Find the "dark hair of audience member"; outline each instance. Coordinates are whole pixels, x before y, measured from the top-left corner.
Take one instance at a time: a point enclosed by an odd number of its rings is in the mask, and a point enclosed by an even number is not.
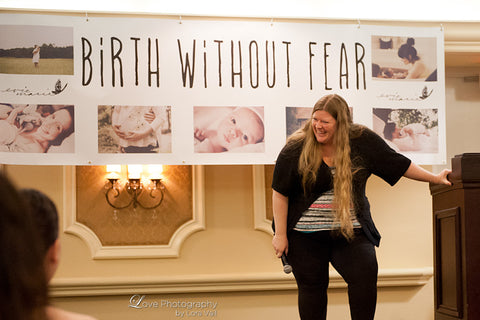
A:
[[[58,238],[58,214],[57,209],[52,200],[40,191],[33,189],[20,189],[20,194],[30,208],[33,216],[34,222],[37,227],[42,240],[41,242],[44,256]]]
[[[40,237],[28,211],[28,207],[23,201],[16,188],[8,179],[4,173],[0,172],[0,200],[1,204],[0,215],[0,243],[2,247],[0,251],[0,320],[29,320],[46,319],[45,308],[48,302],[48,288],[44,268],[44,256],[41,248]]]

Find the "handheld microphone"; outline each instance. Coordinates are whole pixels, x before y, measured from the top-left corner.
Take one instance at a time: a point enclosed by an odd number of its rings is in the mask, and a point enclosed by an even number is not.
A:
[[[287,258],[285,254],[282,254],[281,259],[283,266],[283,271],[287,274],[291,273],[292,271],[292,267],[288,262]]]

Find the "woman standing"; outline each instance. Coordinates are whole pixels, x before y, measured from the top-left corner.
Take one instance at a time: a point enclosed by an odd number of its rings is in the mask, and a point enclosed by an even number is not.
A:
[[[365,192],[367,180],[371,174],[377,175],[393,186],[402,176],[412,179],[441,184],[450,184],[447,178],[449,169],[435,175],[423,169],[389,147],[384,140],[368,128],[353,123],[347,103],[342,97],[334,94],[322,97],[314,106],[311,120],[290,137],[278,157],[275,167],[272,185],[273,191],[273,210],[275,234],[272,243],[277,256],[287,255],[297,283],[299,295],[298,300],[301,319],[326,319],[329,263],[335,268],[348,284],[350,311],[352,319],[374,319],[377,290],[376,286],[378,269],[375,248],[379,245],[380,235],[373,222]]]
[[[33,56],[32,61],[36,69],[37,68],[39,67],[40,52],[40,48],[37,44],[36,46],[35,44],[34,49],[32,52]]]

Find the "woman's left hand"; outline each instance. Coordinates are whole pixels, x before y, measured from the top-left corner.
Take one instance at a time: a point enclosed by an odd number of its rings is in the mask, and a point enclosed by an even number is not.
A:
[[[452,183],[448,180],[448,176],[452,171],[448,169],[444,169],[443,171],[436,175],[436,181],[434,181],[435,184],[452,185]]]
[[[445,169],[438,174],[434,174],[424,169],[412,162],[404,175],[404,176],[410,179],[427,182],[435,184],[446,185],[453,185],[448,179],[448,175],[452,172],[448,169]]]

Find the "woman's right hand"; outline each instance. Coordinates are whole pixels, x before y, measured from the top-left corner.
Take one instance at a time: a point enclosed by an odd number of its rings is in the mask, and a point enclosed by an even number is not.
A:
[[[288,255],[288,239],[286,235],[279,235],[275,234],[272,240],[272,244],[276,254],[277,258],[280,258],[284,253]]]
[[[276,255],[279,259],[284,253],[288,255],[287,221],[288,209],[288,197],[272,189],[272,204],[273,214],[275,225],[275,232],[274,236],[272,240],[272,244]]]
[[[144,117],[145,121],[150,124],[155,120],[156,116],[153,110],[152,109],[151,107],[146,113],[145,111]]]

